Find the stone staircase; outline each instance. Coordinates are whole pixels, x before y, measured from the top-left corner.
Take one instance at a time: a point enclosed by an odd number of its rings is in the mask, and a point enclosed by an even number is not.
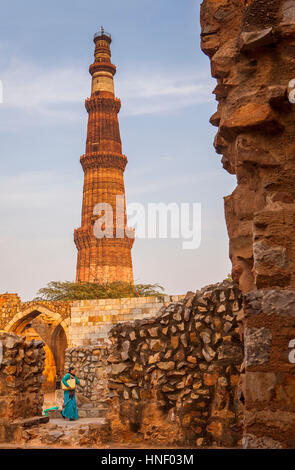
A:
[[[106,406],[103,404],[82,404],[78,409],[78,413],[79,417],[84,418],[105,418],[108,410]]]

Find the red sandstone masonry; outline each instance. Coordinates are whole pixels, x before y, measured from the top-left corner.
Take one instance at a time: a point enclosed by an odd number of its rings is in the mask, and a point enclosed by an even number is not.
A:
[[[113,77],[116,72],[116,67],[111,63],[110,36],[103,33],[95,36],[95,59],[89,70],[92,77],[92,93],[85,103],[86,109],[89,114],[86,147],[86,152],[81,158],[81,164],[85,174],[84,181],[82,215],[82,227],[75,230],[74,237],[78,252],[76,282],[103,282],[121,281],[133,283],[133,273],[131,253],[134,238],[129,238],[124,232],[122,238],[116,238],[116,228],[126,230],[127,226],[124,179],[123,175],[127,162],[126,156],[122,154],[122,148],[117,114],[120,112],[121,102],[114,95]],[[99,217],[92,214],[97,203],[106,203],[112,205],[114,226],[113,238],[96,238],[93,232],[95,223]],[[124,200],[123,219],[119,224],[116,218],[116,195],[122,196]]]
[[[228,172],[237,176],[237,187],[231,195],[225,197],[225,213],[230,242],[230,255],[232,262],[232,277],[239,285],[242,292],[246,293],[256,288],[271,288],[275,287],[291,289],[295,287],[295,228],[294,224],[295,210],[294,158],[295,108],[288,100],[288,84],[295,76],[294,45],[295,35],[295,8],[293,0],[219,0],[204,0],[201,7],[201,48],[210,58],[212,76],[217,79],[217,86],[213,92],[218,102],[217,112],[211,117],[211,123],[219,128],[214,143],[216,152],[222,155],[222,164]]]
[[[295,282],[295,166],[294,162],[295,106],[289,102],[289,81],[295,78],[294,44],[295,38],[295,2],[291,0],[204,0],[201,9],[201,48],[210,58],[212,76],[218,80],[214,91],[218,104],[217,112],[211,117],[211,123],[219,129],[214,142],[216,152],[222,155],[222,164],[228,172],[237,176],[237,187],[231,195],[225,197],[225,213],[230,242],[230,255],[232,262],[232,276],[245,294],[245,374],[242,378],[244,385],[245,413],[244,421],[245,427],[244,446],[248,448],[267,448],[294,447],[294,365],[288,362],[288,341],[294,337],[294,305],[293,301]]]

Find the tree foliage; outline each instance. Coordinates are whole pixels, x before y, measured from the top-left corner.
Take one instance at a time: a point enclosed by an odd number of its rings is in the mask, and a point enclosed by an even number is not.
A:
[[[158,284],[131,284],[123,282],[97,283],[92,283],[88,282],[82,283],[76,283],[68,281],[63,282],[59,281],[52,281],[45,287],[40,289],[35,300],[58,301],[90,300],[93,299],[120,298],[129,297],[137,297],[156,296],[164,293],[164,288]]]

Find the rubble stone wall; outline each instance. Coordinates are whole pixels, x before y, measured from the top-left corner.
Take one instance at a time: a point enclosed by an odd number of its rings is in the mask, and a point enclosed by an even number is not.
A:
[[[80,404],[83,405],[91,404],[91,407],[97,406],[105,402],[108,398],[107,364],[106,360],[108,356],[107,344],[98,344],[94,346],[74,347],[66,350],[65,363],[65,373],[72,364],[76,369],[76,374],[81,384],[77,388],[77,399]],[[83,418],[83,411],[79,410],[79,416]]]
[[[45,354],[42,341],[26,341],[22,338],[13,334],[0,332],[0,442],[9,442],[15,440],[21,431],[21,427],[32,418],[37,417],[42,415],[43,396],[42,385],[42,373],[44,366],[44,360]]]
[[[242,300],[240,290],[232,283],[226,281],[219,284],[207,287],[196,293],[189,293],[186,297],[163,308],[156,317],[117,325],[110,332],[111,347],[108,362],[110,366],[109,375],[109,384],[111,403],[109,418],[111,423],[113,439],[124,440],[132,439],[132,432],[150,442],[170,444],[210,445],[235,446],[241,439],[241,432],[237,390],[243,353],[237,320]]]

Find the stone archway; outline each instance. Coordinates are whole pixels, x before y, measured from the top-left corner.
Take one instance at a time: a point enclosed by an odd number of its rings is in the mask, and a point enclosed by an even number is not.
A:
[[[62,376],[64,369],[64,363],[65,351],[68,346],[68,320],[64,320],[59,314],[37,304],[24,311],[19,312],[15,315],[5,328],[6,332],[13,332],[30,340],[42,340],[45,344],[44,348],[45,352],[45,365],[43,373],[45,380],[43,387],[44,392],[51,392],[55,390],[55,381],[57,375]]]

